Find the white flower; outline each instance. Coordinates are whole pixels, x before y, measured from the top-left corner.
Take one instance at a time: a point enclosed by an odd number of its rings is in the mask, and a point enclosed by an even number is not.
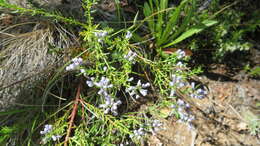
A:
[[[43,135],[48,133],[52,131],[52,125],[47,124],[44,126],[44,130],[39,132],[41,133],[39,134],[42,134]]]
[[[117,110],[119,105],[120,105],[123,103],[119,100],[115,102],[114,103],[114,99],[111,99],[110,95],[109,98],[105,98],[105,104],[100,105],[99,107],[104,109],[104,114],[108,114],[110,112],[115,116],[119,115],[118,114]]]
[[[140,98],[140,95],[137,94],[139,93],[143,96],[147,96],[148,92],[148,90],[146,89],[144,89],[150,87],[150,83],[147,83],[143,84],[142,85],[141,80],[137,80],[139,81],[137,82],[136,86],[131,86],[125,89],[126,93],[127,91],[131,97],[135,96],[136,99]],[[133,78],[130,79],[133,80]]]
[[[66,67],[66,71],[74,70],[78,68],[78,66],[79,66],[83,63],[83,59],[81,58],[73,58],[72,61],[72,63]]]
[[[108,35],[108,32],[106,31],[102,31],[100,32],[94,32],[94,35],[99,38],[101,37],[102,38]]]
[[[145,83],[147,84],[142,84],[142,88],[146,88],[150,87],[150,83]]]
[[[93,87],[94,85],[94,77],[91,77],[90,80],[87,80],[86,83],[89,87]]]
[[[107,69],[107,67],[105,65],[103,68],[103,71],[106,71]]]
[[[175,90],[172,89],[170,93],[170,97],[176,96],[174,95],[176,94]]]
[[[193,81],[191,84],[192,89],[195,89],[195,83]]]
[[[136,53],[130,50],[128,53],[129,54],[124,55],[124,58],[128,60],[129,61],[133,61],[134,60],[137,55]],[[135,62],[133,62],[133,63],[134,63]]]
[[[133,81],[134,78],[132,77],[128,79],[129,82]]]
[[[59,135],[55,135],[57,136],[53,135],[52,138],[53,141],[55,141],[59,139],[60,138],[62,137]]]
[[[127,31],[127,33],[125,37],[127,38],[125,39],[130,39],[132,37],[132,33],[129,31]]]
[[[141,89],[139,90],[142,95],[145,96],[146,96],[148,91],[145,89]]]
[[[183,59],[181,58],[185,57],[186,53],[185,55],[185,52],[179,49],[179,50],[176,51],[177,57],[179,59]]]
[[[181,62],[179,62],[175,65],[179,67],[184,67],[184,64]]]

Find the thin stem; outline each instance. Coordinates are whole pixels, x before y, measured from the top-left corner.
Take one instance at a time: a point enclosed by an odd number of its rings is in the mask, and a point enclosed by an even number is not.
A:
[[[64,146],[67,146],[68,144],[69,137],[71,132],[72,126],[74,122],[75,117],[77,113],[78,105],[80,98],[81,86],[81,82],[78,86],[78,87],[74,103],[73,108],[71,115],[70,121],[69,122],[69,126],[67,130],[67,133],[65,139]]]

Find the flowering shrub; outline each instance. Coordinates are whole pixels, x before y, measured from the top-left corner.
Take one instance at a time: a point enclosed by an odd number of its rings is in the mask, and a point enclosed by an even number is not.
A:
[[[64,95],[58,96],[53,96],[59,99],[58,108],[57,112],[49,115],[47,121],[53,124],[44,126],[44,130],[40,131],[42,143],[52,145],[57,143],[67,145],[112,145],[130,143],[139,144],[141,140],[150,134],[156,135],[158,131],[164,130],[163,124],[156,116],[149,118],[145,115],[152,112],[149,108],[144,110],[141,115],[138,110],[140,106],[150,100],[154,100],[159,111],[160,106],[165,106],[164,103],[169,102],[176,105],[179,120],[190,125],[194,117],[189,110],[189,104],[182,100],[182,94],[201,99],[206,96],[207,92],[202,89],[195,87],[195,83],[190,83],[189,80],[193,75],[201,72],[200,69],[191,69],[187,67],[188,56],[181,50],[167,54],[163,52],[158,52],[158,47],[153,50],[149,50],[149,44],[142,44],[134,45],[130,43],[133,36],[135,24],[127,29],[115,30],[109,27],[103,27],[93,23],[92,12],[93,5],[97,2],[94,0],[83,0],[83,5],[87,21],[80,33],[81,46],[82,50],[76,54],[71,54],[71,60],[49,81],[48,86],[45,92],[45,101],[51,100],[49,95],[54,95],[50,91],[60,82],[63,88],[56,89],[61,92],[65,89],[69,91],[67,99]],[[63,79],[68,78],[68,84],[64,85],[64,82],[60,81],[59,77]],[[75,93],[73,100],[69,97]],[[166,32],[163,36],[169,36]],[[55,124],[55,129],[51,126]],[[184,1],[182,8],[186,3]],[[181,39],[184,36],[180,35]],[[165,43],[161,42],[161,45]]]

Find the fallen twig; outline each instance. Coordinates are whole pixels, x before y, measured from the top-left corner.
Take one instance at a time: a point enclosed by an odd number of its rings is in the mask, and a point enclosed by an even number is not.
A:
[[[65,139],[64,146],[67,146],[68,144],[69,137],[71,132],[72,126],[74,122],[75,117],[77,113],[78,103],[80,99],[81,85],[82,84],[79,84],[76,95],[74,103],[72,112],[70,117],[69,126],[67,130],[67,133]]]

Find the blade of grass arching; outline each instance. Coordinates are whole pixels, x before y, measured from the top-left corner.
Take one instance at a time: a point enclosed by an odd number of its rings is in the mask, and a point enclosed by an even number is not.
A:
[[[157,23],[155,25],[155,32],[154,33],[156,37],[157,40],[160,36],[162,30],[161,26],[162,28],[163,18],[163,14],[165,13],[158,13],[157,18]],[[162,3],[161,1],[159,4],[158,0],[155,1],[156,8],[156,12],[159,12],[161,10],[160,5],[160,3]],[[164,0],[160,0],[162,1]]]
[[[191,9],[188,5],[188,3],[184,6],[188,6],[184,8],[185,9],[187,9],[187,15],[184,19],[183,23],[181,24],[180,28],[178,28],[176,32],[167,40],[167,42],[171,40],[173,40],[181,34],[187,27],[190,22],[192,17],[194,13],[195,5],[195,0],[191,0],[191,2],[192,2],[192,6]],[[190,1],[190,0],[187,0],[189,1]]]
[[[160,45],[164,43],[166,38],[169,37],[172,27],[177,24],[178,21],[180,17],[180,13],[182,9],[185,5],[185,4],[187,1],[188,0],[183,0],[185,1],[182,1],[180,5],[174,10],[173,9],[173,14],[169,17],[171,17],[169,21],[168,23],[167,21],[166,27],[163,34],[161,38],[158,42],[158,45]]]
[[[227,9],[237,4],[239,1],[234,1],[234,2],[225,6],[221,9],[212,15],[209,19],[213,19],[214,18],[220,14]]]
[[[116,12],[118,13],[116,13],[118,21],[119,22],[121,22],[121,8],[119,4],[120,3],[119,0],[114,0],[116,7]]]
[[[65,17],[58,14],[56,14],[52,12],[48,12],[42,9],[32,9],[20,7],[16,5],[11,4],[5,1],[5,0],[1,0],[3,1],[0,1],[0,8],[3,7],[1,8],[6,8],[11,10],[15,13],[28,14],[32,16],[37,15],[39,15],[50,18],[53,18],[53,20],[56,20],[69,23],[69,24],[76,25],[84,27],[86,27],[86,24],[80,22],[72,18]]]
[[[149,29],[153,32],[152,33],[154,32],[154,22],[153,21],[154,17],[153,17],[149,17],[150,15],[152,14],[152,10],[149,5],[150,4],[146,3],[144,4],[144,8],[143,11],[145,12],[143,12],[146,18],[147,17],[148,17],[150,18],[147,19],[147,21]]]
[[[44,111],[43,106],[44,108],[43,104],[44,105],[47,99],[47,95],[49,95],[50,91],[55,84],[62,73],[66,67],[71,61],[68,62],[59,69],[58,70],[54,75],[52,79],[48,82],[45,90],[43,94],[42,110],[43,111]],[[78,55],[75,57],[78,57],[82,55],[87,52],[87,48],[86,50],[82,52]]]
[[[156,32],[155,31],[155,22],[154,21],[155,17],[151,15],[155,12],[154,7],[153,1],[155,0],[149,0],[150,9],[150,13],[148,17],[150,18],[148,20],[151,24],[151,28],[149,29],[152,29],[152,33]]]
[[[128,30],[130,30],[137,26],[138,20],[139,11],[138,10],[135,16],[133,21],[133,25],[128,28]]]
[[[34,129],[36,125],[37,121],[39,117],[39,115],[37,115],[34,119],[32,123],[30,131],[29,136],[27,136],[26,140],[23,142],[27,142],[27,146],[31,146],[32,142],[32,138],[34,131]],[[22,144],[25,145],[25,144],[26,143]]]
[[[36,109],[31,107],[26,109],[25,109],[11,110],[3,112],[0,112],[0,116],[4,116],[9,115],[20,113],[30,111],[33,109]]]
[[[157,38],[156,42],[158,42],[158,41],[161,37],[163,30],[163,26],[165,22],[164,23],[164,19],[166,11],[162,13],[159,13],[158,16],[158,20],[156,26],[156,40]],[[166,7],[168,4],[168,0],[161,0],[160,3],[157,1],[157,6],[158,8],[157,7],[158,12],[166,9]]]
[[[176,44],[192,36],[193,35],[202,31],[206,28],[211,26],[217,23],[217,21],[213,20],[204,20],[202,23],[202,24],[195,26],[191,28],[185,32],[180,36],[172,42],[164,46],[163,47],[165,48]]]

